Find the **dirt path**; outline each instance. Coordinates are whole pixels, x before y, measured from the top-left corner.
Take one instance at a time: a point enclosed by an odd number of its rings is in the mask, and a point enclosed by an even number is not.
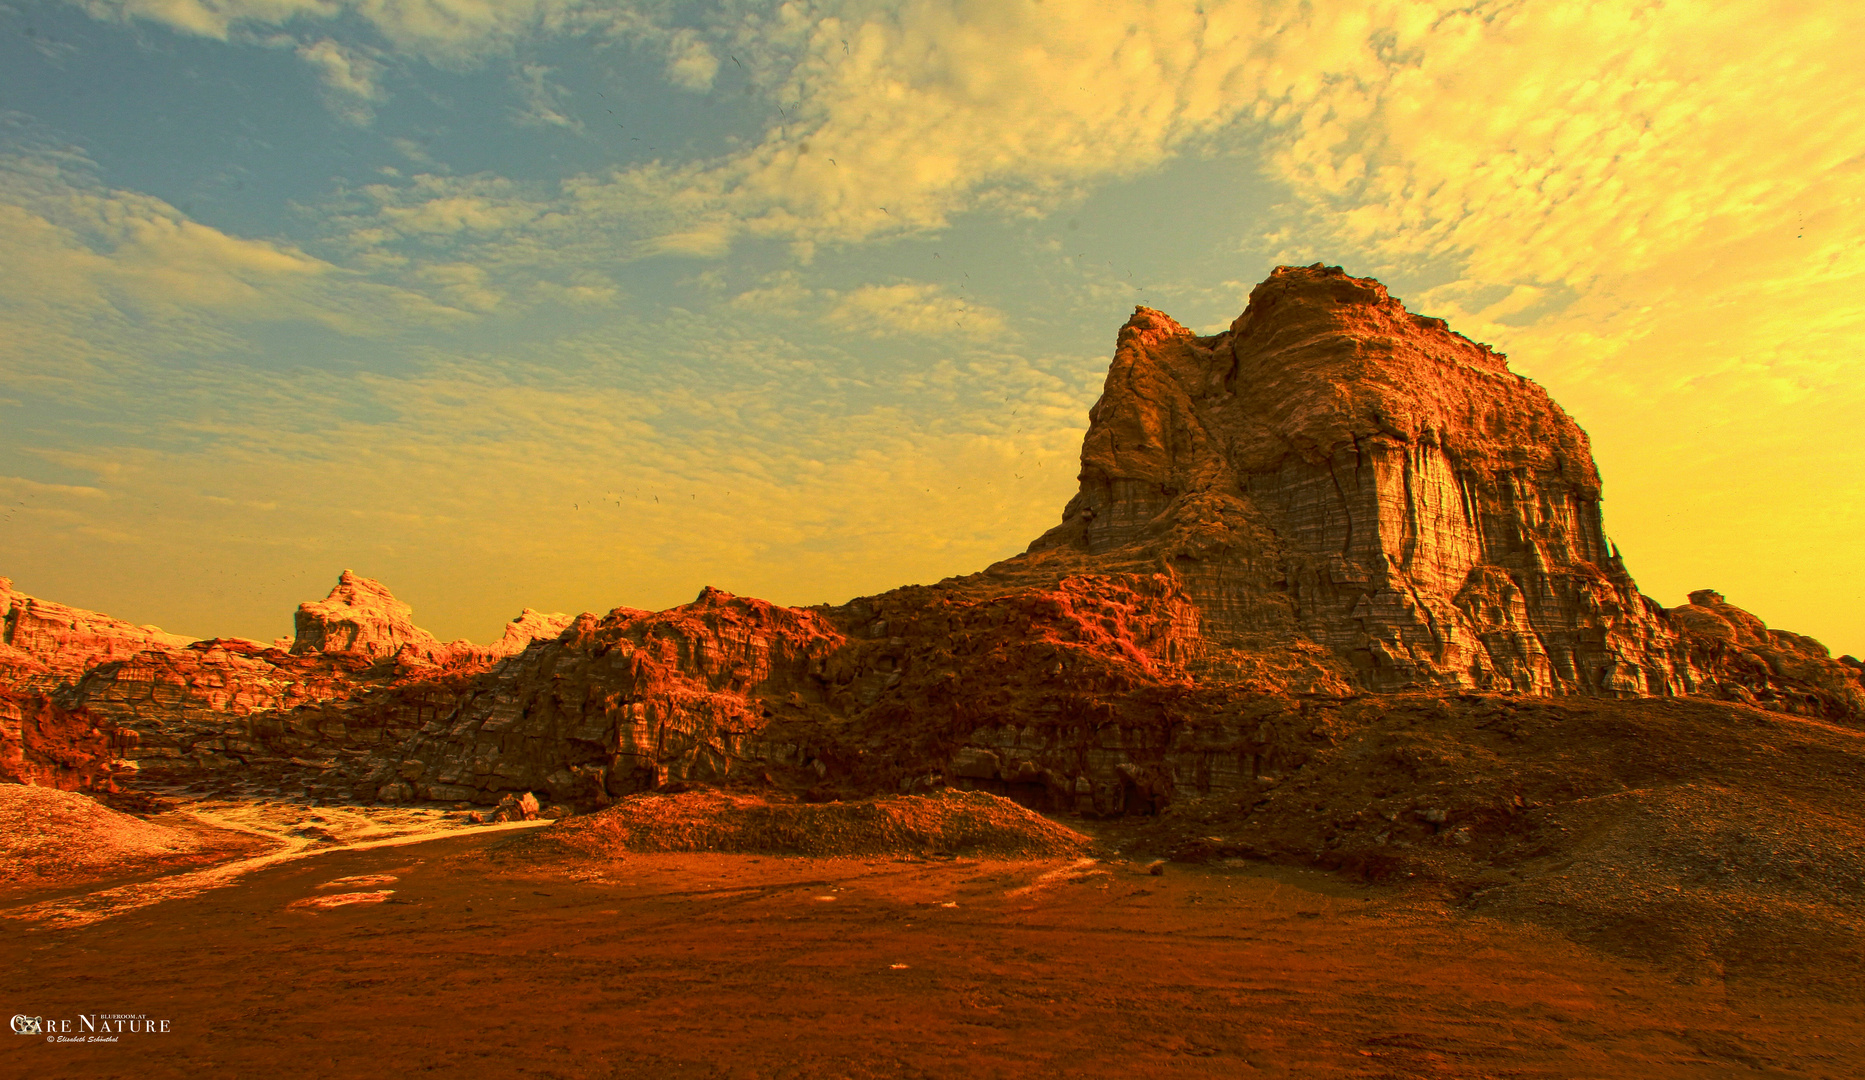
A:
[[[116,1043],[61,1044],[24,1036],[0,1041],[6,1075],[110,1077],[463,1075],[568,1077],[967,1077],[1179,1076],[1524,1077],[1857,1076],[1865,1054],[1858,1003],[1811,975],[1799,985],[1678,984],[1671,973],[1599,956],[1546,933],[1457,916],[1398,892],[1350,888],[1325,875],[1220,867],[1170,870],[1156,878],[1126,864],[638,855],[621,862],[530,865],[484,855],[503,838],[477,834],[277,861],[248,870],[235,884],[136,908],[82,927],[46,924],[0,937],[0,990],[9,1011],[56,1019],[103,1012],[169,1020],[168,1034],[120,1034]]]
[[[14,786],[3,790],[17,796],[72,800],[89,815],[38,814],[32,821],[33,850],[40,873],[0,893],[0,918],[38,926],[81,927],[137,909],[223,887],[265,867],[340,850],[358,850],[423,842],[464,832],[497,832],[544,826],[547,822],[470,825],[459,814],[423,807],[314,806],[300,801],[233,798],[193,798],[174,792],[164,793],[172,808],[141,821],[74,796]],[[113,835],[144,830],[186,849],[185,860],[204,867],[174,866],[180,859],[148,857]],[[113,842],[114,861],[77,858],[96,850],[100,837]],[[65,873],[47,873],[47,863],[68,862]]]
[[[446,823],[418,824],[401,831],[378,827],[362,834],[371,837],[378,831],[387,834],[368,839],[330,841],[254,828],[242,814],[222,815],[198,811],[190,815],[211,826],[273,839],[279,846],[266,854],[225,862],[196,871],[174,874],[0,909],[0,918],[36,926],[69,929],[82,927],[160,903],[196,896],[206,891],[233,885],[238,879],[268,867],[320,855],[423,843],[461,831]],[[550,822],[515,822],[472,827],[478,832],[488,833],[542,827]]]

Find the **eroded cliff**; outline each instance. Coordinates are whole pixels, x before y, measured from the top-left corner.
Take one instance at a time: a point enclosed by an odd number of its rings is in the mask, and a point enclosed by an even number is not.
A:
[[[1200,338],[1160,312],[1141,307],[1121,330],[1102,397],[1092,410],[1081,458],[1080,489],[1054,528],[1009,567],[1033,573],[1049,562],[1156,566],[1181,578],[1216,652],[1266,652],[1298,639],[1319,643],[1341,660],[1341,676],[1362,690],[1475,689],[1540,694],[1673,695],[1747,688],[1781,708],[1840,716],[1861,714],[1856,680],[1846,667],[1793,644],[1793,668],[1739,661],[1697,634],[1726,635],[1685,608],[1674,614],[1641,594],[1603,529],[1600,480],[1586,435],[1540,387],[1509,370],[1504,357],[1451,331],[1443,321],[1410,313],[1377,282],[1319,266],[1279,268],[1253,291],[1245,312],[1224,333]]]
[[[1104,814],[1147,812],[1190,799],[1252,800],[1351,738],[1367,692],[1475,698],[1703,696],[1850,724],[1865,722],[1865,668],[1801,636],[1774,630],[1707,589],[1669,611],[1641,594],[1603,528],[1600,481],[1585,435],[1539,386],[1509,371],[1504,357],[1406,309],[1376,282],[1321,266],[1277,269],[1227,332],[1204,338],[1144,307],[1120,330],[1104,393],[1089,415],[1076,497],[1028,551],[976,574],[807,610],[711,591],[670,611],[546,616],[526,608],[493,646],[437,642],[381,584],[345,571],[327,598],[299,606],[291,649],[235,639],[188,642],[3,591],[12,685],[57,684],[56,704],[136,737],[109,750],[137,763],[142,781],[264,785],[324,797],[490,804],[523,790],[583,806],[685,782],[771,786],[819,798],[954,785],[1007,793],[1033,806]]]
[[[411,610],[379,582],[345,571],[325,601],[302,604],[297,613],[298,636],[291,649],[241,638],[193,640],[17,593],[0,578],[0,610],[6,614],[4,648],[0,653],[0,689],[13,695],[0,711],[8,746],[32,746],[35,730],[47,733],[41,744],[60,747],[35,770],[22,758],[22,777],[110,777],[148,787],[189,783],[301,791],[326,798],[348,798],[377,762],[452,704],[475,675],[542,638],[556,637],[570,617],[525,609],[492,645],[440,641],[411,623]],[[101,731],[99,737],[71,735],[80,729]]]

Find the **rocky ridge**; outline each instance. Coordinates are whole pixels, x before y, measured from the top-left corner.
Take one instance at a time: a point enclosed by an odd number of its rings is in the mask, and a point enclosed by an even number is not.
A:
[[[0,683],[16,688],[48,690],[73,680],[99,663],[128,658],[147,649],[176,649],[185,647],[193,639],[167,633],[155,626],[138,626],[110,616],[33,597],[15,591],[11,579],[0,576]]]
[[[1156,810],[1178,800],[1244,797],[1309,761],[1322,713],[1367,692],[1440,691],[1620,698],[1700,695],[1857,724],[1865,715],[1859,668],[1806,638],[1774,631],[1709,591],[1670,611],[1641,594],[1603,529],[1600,479],[1585,435],[1546,393],[1491,350],[1407,310],[1377,282],[1318,266],[1277,269],[1226,333],[1200,338],[1161,313],[1141,307],[1121,330],[1103,396],[1090,413],[1078,490],[1057,528],[984,573],[814,610],[828,627],[804,649],[814,660],[777,678],[752,664],[722,685],[717,670],[661,662],[652,678],[602,676],[596,660],[614,646],[577,633],[483,680],[486,701],[422,731],[387,794],[489,802],[515,784],[590,803],[675,781],[748,782],[847,794],[952,783],[1012,794],[1034,805],[1104,814]],[[758,603],[709,592],[693,605],[655,616],[617,610],[605,625],[656,628],[687,643],[666,656],[722,656],[690,621],[717,607]]]
[[[1055,750],[1054,768],[1031,761],[1011,781],[1043,793],[1041,804],[1114,808],[1138,774],[1120,780],[1110,757],[1108,783],[1080,787],[1079,742],[1098,726],[1123,729],[1128,740],[1148,746],[1162,738],[1152,699],[1190,687],[1180,661],[1196,635],[1196,615],[1165,576],[1115,575],[1005,593],[963,581],[908,589],[835,607],[803,611],[706,589],[693,603],[658,614],[620,608],[601,619],[584,615],[562,636],[479,677],[457,711],[432,722],[404,748],[407,756],[384,781],[381,797],[495,803],[506,791],[536,789],[586,806],[676,783],[773,785],[823,798],[864,790],[910,791],[945,785],[948,764],[974,731],[1006,725]],[[960,768],[978,774],[983,757],[973,753]]]
[[[63,765],[16,768],[26,782],[87,785],[69,777],[108,777],[146,787],[193,783],[220,786],[239,784],[303,791],[329,798],[350,798],[357,778],[451,703],[470,677],[569,625],[569,616],[524,610],[492,645],[439,641],[410,622],[411,610],[378,582],[345,571],[325,601],[302,604],[297,613],[298,635],[288,647],[233,637],[195,641],[13,592],[8,581],[0,599],[9,613],[0,686],[11,695],[0,706],[0,757],[16,745],[35,745]]]
[[[57,701],[137,733],[136,761],[144,779],[227,783],[259,777],[326,797],[495,804],[527,791],[586,806],[685,783],[768,786],[819,799],[950,786],[986,789],[1041,808],[1114,815],[1211,800],[1253,800],[1327,754],[1365,694],[1422,693],[1598,699],[1706,697],[1855,726],[1865,720],[1861,666],[1804,637],[1773,630],[1708,590],[1669,610],[1641,595],[1603,528],[1600,480],[1584,434],[1537,385],[1509,371],[1502,356],[1406,309],[1376,282],[1321,266],[1277,269],[1226,332],[1204,338],[1144,307],[1120,330],[1104,394],[1089,415],[1077,496],[1027,552],[974,575],[805,610],[708,590],[682,608],[563,617],[524,612],[493,647],[437,642],[381,584],[345,571],[327,598],[300,606],[290,649],[236,640],[107,646]]]
[[[1788,665],[1727,662],[1716,606],[1693,603],[1672,613],[1641,594],[1603,528],[1600,480],[1586,435],[1537,384],[1509,371],[1504,357],[1451,331],[1442,320],[1411,314],[1376,281],[1313,265],[1279,268],[1253,291],[1245,312],[1223,333],[1201,338],[1158,311],[1140,307],[1120,332],[1114,360],[1084,441],[1079,493],[1023,560],[1169,566],[1201,611],[1212,644],[1258,651],[1305,639],[1335,653],[1344,682],[1361,690],[1466,689],[1542,694],[1670,695],[1727,693],[1814,715],[1865,716],[1855,677],[1808,639],[1751,630],[1739,642],[1794,658]]]

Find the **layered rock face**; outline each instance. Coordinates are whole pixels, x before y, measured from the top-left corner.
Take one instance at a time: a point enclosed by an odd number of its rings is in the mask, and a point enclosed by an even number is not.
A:
[[[60,715],[82,715],[112,734],[113,775],[156,786],[198,782],[301,788],[330,797],[349,797],[357,782],[454,701],[471,676],[563,630],[570,617],[525,609],[489,647],[462,641],[442,643],[411,622],[411,610],[380,583],[345,570],[327,600],[299,606],[298,637],[291,651],[238,637],[195,641],[16,593],[8,586],[0,595],[7,616],[7,652],[0,652],[0,689],[20,694],[45,691]]]
[[[659,786],[669,780],[725,780],[754,756],[749,745],[783,704],[820,699],[818,674],[843,638],[820,615],[706,590],[694,603],[656,614],[620,608],[601,619],[582,615],[562,637],[505,663],[478,681],[451,713],[428,724],[407,748],[407,755],[380,791],[383,798],[495,802],[505,790],[545,789],[555,798],[591,800]]]
[[[412,623],[412,607],[396,599],[382,583],[356,575],[346,568],[325,600],[301,603],[294,616],[295,632],[291,653],[324,652],[349,652],[371,657],[393,656],[408,645],[421,652],[439,646],[438,640]]]
[[[1181,664],[1197,642],[1197,613],[1166,575],[1071,578],[1051,588],[1014,588],[980,575],[815,610],[791,609],[708,589],[689,605],[656,614],[621,608],[602,619],[584,615],[565,635],[481,675],[455,711],[432,722],[406,748],[406,759],[379,774],[381,798],[494,803],[509,791],[540,790],[557,800],[588,804],[677,782],[774,784],[798,791],[910,790],[944,782],[949,763],[960,761],[964,784],[1016,791],[1034,805],[1113,808],[1171,797],[1171,782],[1157,766],[1174,737],[1162,706],[1191,689]],[[994,750],[967,749],[968,739],[989,730]],[[1104,744],[1084,758],[1083,742]]]
[[[179,649],[194,639],[166,633],[154,626],[139,626],[99,613],[71,607],[15,592],[11,580],[0,576],[0,683],[16,687],[48,690],[73,681],[98,663],[127,658],[147,649]]]
[[[1253,291],[1246,311],[1222,334],[1200,338],[1161,313],[1141,307],[1121,331],[1103,395],[1090,414],[1077,493],[1059,526],[1037,541],[1024,561],[1038,566],[1045,554],[1071,552],[1097,561],[1154,562],[1182,578],[1214,645],[1250,649],[1301,637],[1332,650],[1351,684],[1371,691],[1442,687],[1547,694],[1663,695],[1695,692],[1727,681],[1705,666],[1664,609],[1640,594],[1602,528],[1600,481],[1586,436],[1540,387],[1509,370],[1502,356],[1449,330],[1444,321],[1411,314],[1377,282],[1315,265],[1279,268]]]
[[[119,729],[83,710],[64,710],[43,693],[0,691],[0,782],[27,784],[71,791],[113,791],[134,768],[122,756],[137,744],[135,733]]]

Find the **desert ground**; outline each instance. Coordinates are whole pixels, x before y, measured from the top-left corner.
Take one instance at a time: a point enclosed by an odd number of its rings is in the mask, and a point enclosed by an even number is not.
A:
[[[191,799],[136,821],[198,842],[179,854],[136,836],[143,858],[97,869],[17,875],[0,895],[0,990],[11,1012],[44,1017],[135,1016],[168,1023],[168,1032],[121,1032],[112,1043],[14,1035],[5,1040],[5,1075],[96,1077],[292,1076],[789,1077],[1326,1076],[1377,1077],[1851,1077],[1865,1075],[1865,1030],[1855,967],[1844,957],[1705,972],[1688,964],[1638,961],[1528,920],[1493,917],[1428,885],[1370,884],[1349,875],[1230,858],[1192,864],[1128,857],[1132,832],[1064,814],[1055,824],[1094,836],[1088,852],[1040,858],[978,858],[920,849],[849,857],[608,850],[553,841],[550,822],[473,826],[443,811]]]

